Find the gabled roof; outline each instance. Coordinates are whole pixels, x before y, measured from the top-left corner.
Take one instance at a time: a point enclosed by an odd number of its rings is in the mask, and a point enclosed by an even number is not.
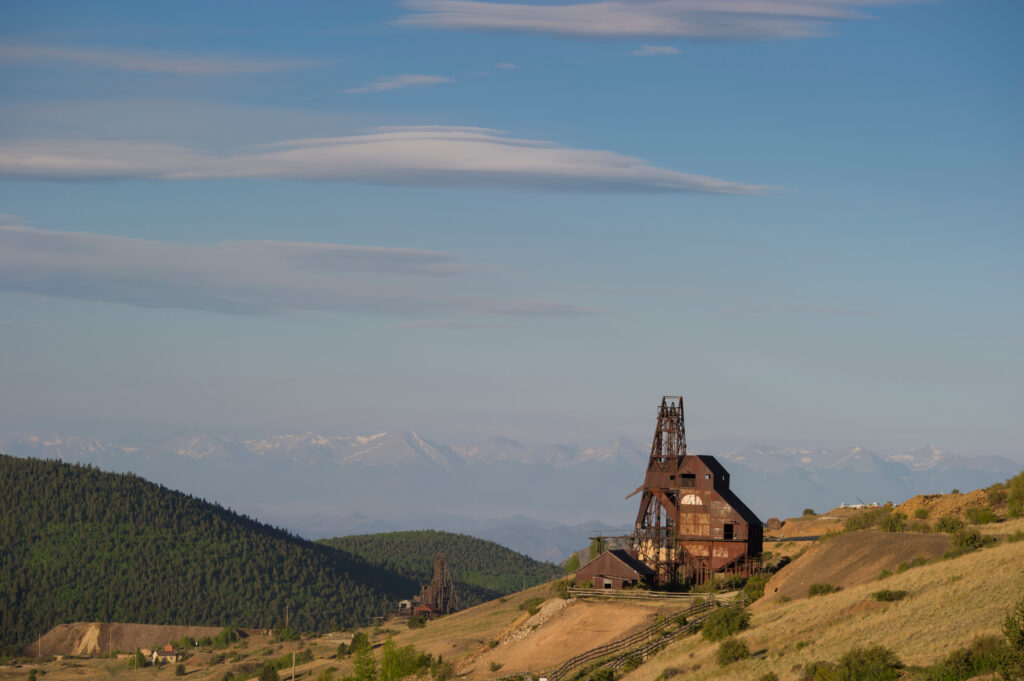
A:
[[[642,575],[647,576],[655,574],[653,569],[644,563],[630,555],[626,550],[620,549],[614,549],[609,552],[620,561],[635,571]]]
[[[621,564],[630,571],[642,577],[654,575],[654,571],[644,563],[633,557],[625,550],[621,549],[613,549],[601,554],[582,566],[578,571],[584,571],[588,567],[607,556]]]

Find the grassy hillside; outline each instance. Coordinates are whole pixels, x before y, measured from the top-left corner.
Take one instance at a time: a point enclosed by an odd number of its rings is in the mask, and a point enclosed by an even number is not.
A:
[[[421,583],[429,583],[433,572],[433,561],[436,554],[441,553],[445,555],[459,594],[461,606],[468,607],[561,576],[562,570],[553,564],[540,562],[494,543],[466,535],[429,530],[350,536],[321,540],[325,544],[359,557],[369,563]]]
[[[0,525],[0,645],[22,645],[58,623],[83,620],[224,626],[271,627],[289,611],[293,630],[326,629],[335,624],[354,625],[391,608],[396,600],[418,589],[415,580],[382,570],[328,546],[309,542],[202,500],[160,486],[133,475],[106,473],[92,467],[0,455],[0,487],[4,494]]]

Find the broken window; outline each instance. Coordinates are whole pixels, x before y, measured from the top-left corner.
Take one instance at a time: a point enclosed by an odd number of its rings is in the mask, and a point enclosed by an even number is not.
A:
[[[724,526],[724,540],[730,540],[734,538],[734,525],[731,523],[725,523]]]
[[[695,487],[695,474],[687,474],[685,473],[680,475],[680,487]]]

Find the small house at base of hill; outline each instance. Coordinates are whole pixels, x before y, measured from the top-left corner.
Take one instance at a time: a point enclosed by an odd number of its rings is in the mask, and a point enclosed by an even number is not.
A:
[[[622,549],[614,549],[603,553],[577,570],[575,578],[575,586],[579,587],[588,581],[596,589],[621,589],[625,587],[636,585],[648,578],[654,576],[654,571],[627,551]]]

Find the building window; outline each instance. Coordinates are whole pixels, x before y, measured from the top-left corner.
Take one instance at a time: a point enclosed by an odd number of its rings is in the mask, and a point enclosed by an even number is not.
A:
[[[707,480],[711,479],[711,475],[709,474],[705,474],[705,479]]]
[[[680,476],[680,487],[695,487],[695,474],[687,474],[685,473]]]
[[[734,527],[732,523],[725,523],[724,526],[724,540],[732,540],[734,537]]]

